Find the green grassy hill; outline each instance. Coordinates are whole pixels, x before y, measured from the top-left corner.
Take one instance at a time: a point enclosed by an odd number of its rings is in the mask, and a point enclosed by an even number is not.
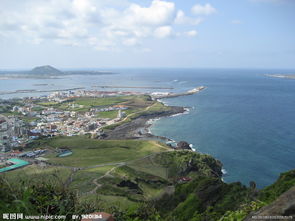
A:
[[[239,183],[224,183],[221,179],[221,163],[210,156],[190,151],[173,151],[164,144],[155,141],[133,140],[95,140],[84,137],[55,137],[57,138],[39,140],[32,144],[30,148],[45,147],[49,150],[45,156],[51,165],[34,164],[11,172],[0,175],[0,212],[23,212],[37,214],[78,214],[96,211],[104,211],[114,214],[117,220],[152,220],[157,221],[161,220],[168,221],[178,220],[189,221],[218,220],[222,221],[241,220],[250,213],[273,201],[281,194],[295,185],[295,176],[294,171],[283,173],[275,184],[259,191],[254,188],[249,188]],[[60,148],[66,148],[71,150],[74,154],[62,158],[58,157],[55,151]],[[188,178],[185,182],[180,180],[184,177]]]
[[[167,151],[168,147],[155,141],[122,140],[102,140],[88,139],[90,138],[75,136],[77,137],[66,137],[51,139],[41,145],[54,149],[57,148],[68,148],[74,153],[70,156],[66,157],[57,157],[57,153],[52,153],[45,156],[51,162],[55,164],[59,164],[67,166],[76,167],[86,167],[98,165],[103,164],[109,164],[122,163],[141,158],[147,155],[163,151]]]

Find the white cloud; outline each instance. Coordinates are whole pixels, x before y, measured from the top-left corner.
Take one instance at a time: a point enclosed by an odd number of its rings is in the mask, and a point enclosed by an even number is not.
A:
[[[184,25],[196,25],[200,24],[203,20],[203,19],[199,17],[195,18],[196,17],[190,17],[186,16],[184,12],[181,10],[179,10],[176,15],[175,22],[175,24]]]
[[[198,32],[196,30],[193,30],[189,31],[184,33],[184,34],[189,37],[193,37],[197,36]]]
[[[209,15],[215,13],[216,13],[217,10],[208,3],[204,5],[198,4],[194,5],[191,10],[192,10],[192,13],[196,15]]]
[[[74,0],[72,6],[75,11],[80,14],[82,13],[84,15],[88,13],[92,13],[96,11],[96,7],[94,5],[93,6],[89,0]]]
[[[129,22],[137,24],[154,25],[167,25],[171,23],[175,17],[176,12],[174,3],[158,0],[153,0],[150,7],[142,7],[139,5],[135,4],[131,4],[131,6],[127,9],[126,13],[128,14],[127,19],[130,19]]]
[[[136,38],[128,38],[130,39],[125,39],[123,42],[124,45],[129,46],[133,46],[138,44],[138,39]]]
[[[54,0],[42,1],[28,0],[23,2],[17,7],[6,8],[4,7],[0,8],[0,37],[30,40],[33,44],[39,44],[45,41],[51,41],[59,44],[77,46],[89,46],[97,50],[103,51],[110,50],[118,50],[125,47],[142,46],[145,39],[161,39],[168,38],[172,36],[178,37],[198,35],[196,31],[189,31],[192,27],[197,25],[204,20],[197,15],[208,15],[216,11],[212,6],[208,4],[204,6],[195,5],[192,11],[196,16],[187,16],[183,10],[177,8],[173,2],[166,0],[152,0],[148,6],[143,6],[140,4],[131,3],[126,0]],[[181,32],[177,31],[178,28],[182,30]]]
[[[171,26],[164,26],[156,28],[154,32],[154,36],[157,38],[164,38],[171,37],[173,32]]]

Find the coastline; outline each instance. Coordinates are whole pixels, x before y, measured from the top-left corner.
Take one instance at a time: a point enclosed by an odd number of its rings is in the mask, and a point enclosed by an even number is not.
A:
[[[149,129],[152,125],[153,122],[163,117],[169,117],[177,115],[182,114],[186,111],[184,107],[174,106],[168,106],[172,109],[168,111],[164,111],[160,113],[141,116],[135,119],[130,122],[123,124],[115,128],[111,131],[109,131],[105,134],[107,135],[105,139],[110,139],[108,140],[115,139],[154,139],[168,141],[172,141],[171,139],[164,137],[155,135],[151,133],[150,133]]]
[[[151,128],[154,124],[157,121],[161,120],[163,118],[169,118],[178,116],[183,115],[189,114],[190,110],[190,108],[188,107],[181,107],[185,110],[183,112],[177,113],[170,115],[165,116],[156,118],[152,118],[147,121],[146,124],[146,128],[145,126],[146,133],[151,134],[153,136],[159,137],[159,136],[152,133]],[[176,142],[176,141],[170,138],[164,137],[166,140]],[[166,106],[170,106],[161,101],[158,101],[164,104]],[[170,107],[172,107],[171,105]]]
[[[145,125],[144,129],[146,132],[144,135],[149,138],[154,139],[161,139],[161,141],[163,141],[167,144],[168,144],[168,142],[172,149],[173,148],[177,145],[177,141],[176,141],[172,138],[161,136],[153,134],[150,128],[154,125],[155,122],[160,120],[163,118],[167,118],[174,117],[182,115],[189,114],[191,109],[194,107],[182,107],[184,111],[179,113],[164,116],[155,118],[150,118],[150,119],[146,121],[146,125]],[[225,176],[227,176],[228,172],[222,165],[221,173],[222,171],[222,175],[221,178],[223,182],[227,182],[224,179]],[[199,152],[194,146],[193,144],[189,144],[189,146],[193,152]],[[160,102],[166,106],[169,106],[165,101],[161,100],[162,99],[156,99]],[[174,106],[170,106],[171,107],[176,107]],[[174,144],[175,146],[172,145]]]
[[[163,118],[170,117],[174,117],[190,113],[190,107],[174,106],[170,106],[162,100],[158,99],[156,100],[164,105],[171,108],[171,110],[162,112],[158,114],[154,114],[150,115],[142,116],[133,120],[130,122],[124,124],[117,127],[111,131],[107,132],[107,135],[105,139],[111,140],[112,139],[141,139],[139,140],[148,139],[152,139],[161,141],[167,143],[173,144],[177,145],[177,141],[167,137],[157,135],[152,133],[151,128],[155,122]],[[191,151],[195,151],[192,144],[190,144]]]
[[[147,123],[149,120],[165,117],[177,116],[181,114],[187,114],[189,110],[189,107],[171,106],[167,105],[162,99],[165,98],[169,98],[181,96],[185,96],[192,95],[198,93],[206,88],[205,86],[201,86],[183,93],[171,93],[167,95],[155,96],[151,96],[153,100],[159,102],[165,106],[170,108],[170,110],[165,110],[150,114],[146,114],[138,117],[134,119],[130,122],[125,123],[116,127],[112,130],[105,133],[105,139],[111,140],[112,139],[152,139],[150,138],[160,139],[166,141],[173,141],[171,139],[164,137],[154,135],[150,133],[149,128],[151,125],[151,121]]]

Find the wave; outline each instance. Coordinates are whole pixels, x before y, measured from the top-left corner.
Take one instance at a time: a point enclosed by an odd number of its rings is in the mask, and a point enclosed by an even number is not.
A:
[[[166,144],[173,146],[171,147],[176,147],[177,146],[177,142],[175,140],[168,138],[167,137],[168,141],[167,140]]]
[[[156,121],[160,120],[162,118],[151,118],[153,119],[149,119],[146,123],[148,124],[152,124]]]
[[[184,108],[185,112],[182,114],[188,114],[190,112],[190,108],[186,107]]]
[[[190,110],[190,108],[184,108],[185,111],[181,113],[174,114],[170,116],[167,117],[174,117],[186,114],[189,114]]]
[[[223,167],[221,171],[223,175],[227,175],[228,173]]]
[[[157,100],[165,106],[169,106],[169,104],[161,99],[159,99]]]
[[[147,129],[146,127],[147,133],[148,133],[152,134],[151,130],[151,126],[157,121],[161,119],[162,118],[152,118],[154,119],[149,119],[146,123],[146,125],[148,125]]]
[[[193,144],[189,144],[189,146],[195,153],[196,151],[196,149],[192,147],[194,147],[194,145]]]

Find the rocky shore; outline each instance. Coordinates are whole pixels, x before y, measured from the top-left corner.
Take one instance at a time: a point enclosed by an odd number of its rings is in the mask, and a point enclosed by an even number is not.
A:
[[[152,124],[148,122],[152,119],[171,116],[173,115],[180,114],[184,113],[187,110],[183,107],[175,106],[171,106],[171,109],[168,111],[164,111],[160,113],[154,114],[149,114],[141,116],[133,120],[132,121],[119,126],[112,130],[106,132],[106,137],[104,138],[109,140],[116,139],[159,139],[165,141],[169,141],[171,140],[165,137],[157,136],[151,134],[148,129],[151,125]]]

